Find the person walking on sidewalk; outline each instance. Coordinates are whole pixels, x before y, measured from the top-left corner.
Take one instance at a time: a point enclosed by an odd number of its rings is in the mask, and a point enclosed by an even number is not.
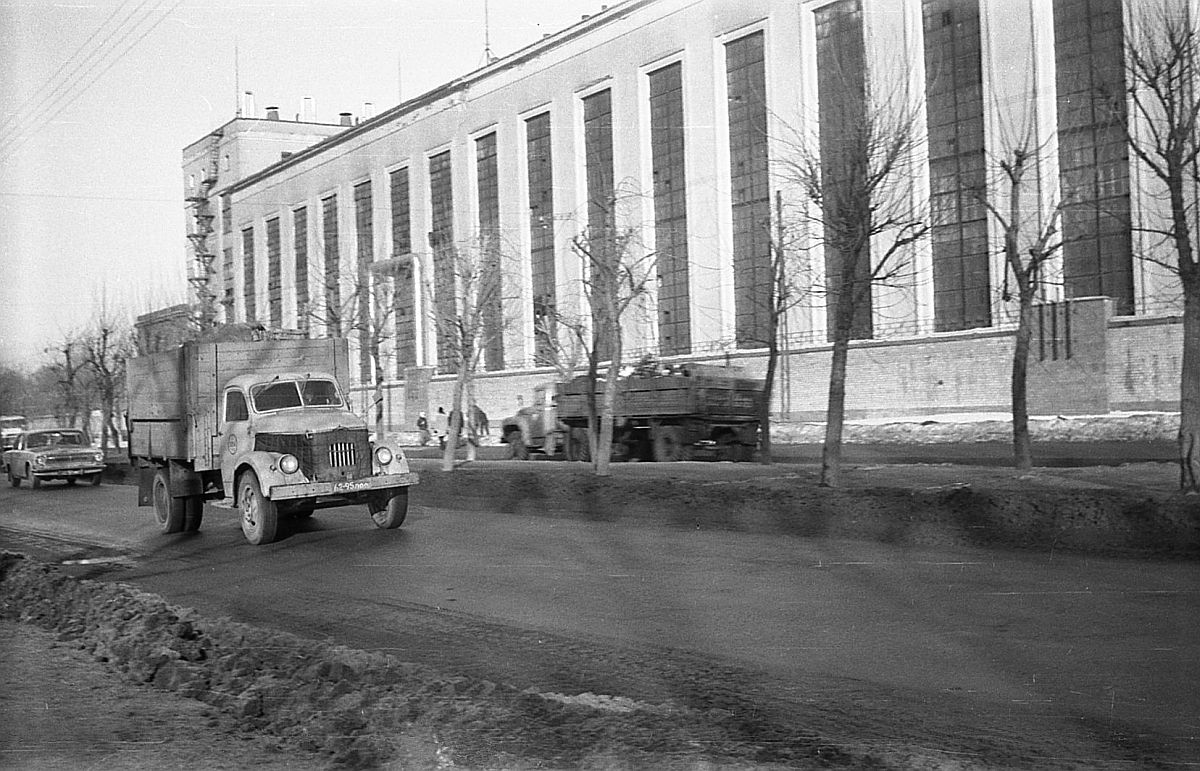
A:
[[[434,417],[434,433],[437,437],[441,449],[445,449],[449,425],[448,417],[445,412],[443,407],[439,406],[437,414]]]
[[[420,412],[416,422],[418,433],[419,445],[423,447],[429,443],[431,438],[429,428],[428,420],[425,412]]]

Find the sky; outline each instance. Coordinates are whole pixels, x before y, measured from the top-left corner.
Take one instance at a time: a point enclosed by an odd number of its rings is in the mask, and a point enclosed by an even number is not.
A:
[[[0,0],[0,365],[30,371],[50,358],[46,351],[102,316],[128,317],[188,300],[182,148],[234,117],[240,91],[252,91],[259,118],[267,105],[279,106],[282,118],[296,117],[304,97],[314,97],[318,121],[336,123],[340,112],[360,114],[368,101],[377,113],[484,65],[486,39],[494,55],[503,56],[600,10],[601,0]]]

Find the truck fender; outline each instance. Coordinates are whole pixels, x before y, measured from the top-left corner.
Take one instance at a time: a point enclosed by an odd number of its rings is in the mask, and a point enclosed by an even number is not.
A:
[[[271,488],[278,484],[299,483],[305,481],[302,474],[287,475],[278,470],[278,460],[284,454],[262,451],[253,451],[241,457],[234,471],[232,496],[237,504],[238,485],[237,481],[243,472],[247,470],[253,470],[257,477],[263,494],[269,498]]]

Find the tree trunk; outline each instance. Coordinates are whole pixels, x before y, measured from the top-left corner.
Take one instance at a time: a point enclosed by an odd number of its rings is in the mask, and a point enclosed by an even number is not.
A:
[[[759,417],[760,433],[760,442],[759,453],[760,463],[767,465],[772,464],[771,450],[770,415],[774,381],[779,355],[779,347],[774,333],[772,333],[768,351],[768,357],[763,401]]]
[[[1011,395],[1013,443],[1015,468],[1021,471],[1029,471],[1032,467],[1032,452],[1028,421],[1027,382],[1028,362],[1033,321],[1033,293],[1022,291],[1019,302],[1019,317],[1012,362]]]
[[[1189,493],[1200,493],[1200,276],[1184,281],[1184,304],[1183,349],[1181,377],[1180,423],[1178,437],[1180,469],[1180,488]]]
[[[615,399],[619,376],[619,368],[615,363],[611,363],[605,380],[598,435],[593,459],[596,476],[609,476],[611,463]]]
[[[442,458],[442,471],[452,471],[459,438],[461,434],[463,419],[462,403],[467,377],[466,365],[462,364],[460,368],[453,387],[450,413],[448,417],[448,426],[446,440]]]
[[[845,389],[850,331],[848,325],[842,330],[842,318],[848,321],[853,317],[849,314],[838,313],[839,327],[835,332],[832,355],[829,385],[825,435],[822,453],[821,486],[836,487],[840,485],[842,438],[844,423]]]

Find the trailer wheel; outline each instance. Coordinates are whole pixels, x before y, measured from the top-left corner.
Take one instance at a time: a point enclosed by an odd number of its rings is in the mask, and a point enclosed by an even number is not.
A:
[[[243,534],[250,543],[256,545],[271,543],[276,539],[279,518],[276,504],[263,495],[258,478],[253,471],[247,470],[239,478],[238,486],[239,490],[238,500],[241,513],[241,523]]]
[[[373,521],[378,528],[385,529],[395,529],[402,525],[406,518],[408,507],[408,489],[404,488],[395,493],[392,497],[385,502],[375,499],[369,500],[368,507]]]
[[[184,499],[184,532],[195,532],[199,531],[202,523],[204,511],[204,499],[198,496],[192,496]]]
[[[529,450],[524,442],[520,429],[512,429],[506,434],[505,441],[510,445],[510,458],[516,460],[528,460],[530,455]]]
[[[175,498],[170,495],[169,476],[168,470],[164,468],[158,470],[155,475],[152,488],[152,498],[155,514],[160,530],[165,534],[172,534],[180,532],[184,529],[185,519],[185,499]]]
[[[653,441],[654,460],[660,462],[666,462],[690,460],[691,456],[691,447],[683,442],[682,430],[677,426],[662,426],[655,431]]]

